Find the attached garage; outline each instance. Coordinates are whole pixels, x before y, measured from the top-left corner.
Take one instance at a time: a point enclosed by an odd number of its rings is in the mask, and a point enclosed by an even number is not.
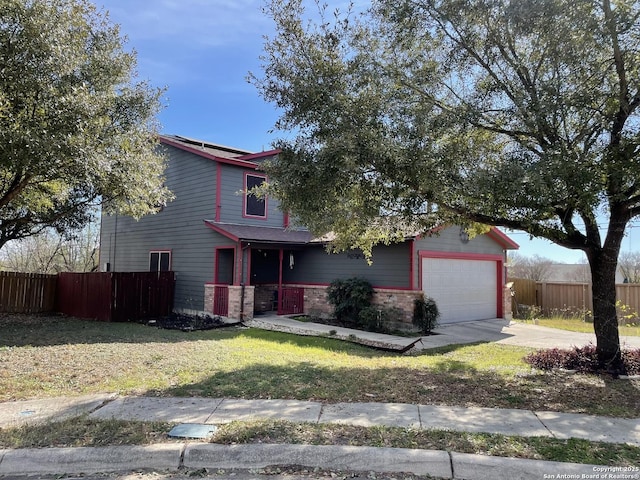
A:
[[[420,272],[421,288],[425,296],[435,299],[441,315],[439,320],[441,324],[498,318],[502,316],[503,255],[491,255],[437,252],[420,252]]]

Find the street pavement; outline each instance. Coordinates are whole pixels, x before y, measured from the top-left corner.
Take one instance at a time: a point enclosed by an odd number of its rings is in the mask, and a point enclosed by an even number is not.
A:
[[[531,437],[572,438],[640,446],[640,418],[630,419],[527,410],[455,407],[393,403],[348,403],[326,404],[318,402],[276,399],[258,400],[211,398],[124,397],[111,394],[79,396],[0,403],[0,428],[53,421],[85,414],[94,419],[116,419],[166,422],[179,424],[216,425],[238,420],[281,419],[296,422],[331,423],[366,426],[382,425],[418,429],[442,429],[467,432],[482,432]],[[0,449],[0,476],[6,478],[24,475],[46,477],[50,475],[88,475],[103,472],[122,472],[142,469],[177,472],[185,470],[254,472],[275,465],[299,465],[314,469],[385,473],[402,472],[418,476],[430,475],[438,478],[476,480],[493,479],[606,478],[640,479],[640,470],[632,468],[620,471],[604,466],[563,463],[427,450],[342,446],[248,444],[244,445],[221,445],[187,439],[146,446],[118,446],[91,448]],[[438,344],[465,343],[465,338],[523,345],[544,341],[547,346],[565,346],[561,343],[569,340],[556,330],[495,320],[484,323],[442,327],[436,336],[424,338],[425,344],[435,338]],[[274,319],[270,327],[290,331],[295,328],[310,329],[306,334],[324,334],[324,326],[290,324],[288,319]],[[363,340],[389,346],[410,340],[404,337],[368,336]],[[574,346],[589,339],[571,333]],[[260,478],[259,474],[250,473],[248,478]]]

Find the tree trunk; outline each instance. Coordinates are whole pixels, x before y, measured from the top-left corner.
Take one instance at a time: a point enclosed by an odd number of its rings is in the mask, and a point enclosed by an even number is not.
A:
[[[588,256],[592,278],[593,312],[594,327],[597,343],[597,353],[601,367],[614,374],[624,374],[625,370],[621,354],[616,305],[616,289],[615,278],[617,266],[617,252],[612,252],[605,249],[599,249]]]

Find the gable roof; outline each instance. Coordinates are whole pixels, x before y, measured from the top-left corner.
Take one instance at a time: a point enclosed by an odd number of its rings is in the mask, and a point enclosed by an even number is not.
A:
[[[159,138],[160,143],[174,147],[217,162],[240,166],[247,168],[256,169],[261,165],[257,161],[279,154],[281,150],[272,150],[255,153],[249,151],[221,145],[181,136],[175,135],[160,135]]]
[[[203,220],[206,226],[219,233],[236,242],[243,241],[251,241],[265,243],[292,244],[302,245],[305,244],[325,244],[333,239],[331,234],[320,237],[314,237],[308,230],[299,230],[281,227],[268,227],[251,225],[227,223],[210,220]],[[506,235],[495,227],[492,227],[491,231],[486,234],[505,249],[518,249],[519,245],[514,242]],[[410,236],[406,239],[417,238]]]
[[[488,233],[486,234],[500,245],[506,250],[515,250],[519,249],[519,245],[504,233],[496,227],[492,227]]]

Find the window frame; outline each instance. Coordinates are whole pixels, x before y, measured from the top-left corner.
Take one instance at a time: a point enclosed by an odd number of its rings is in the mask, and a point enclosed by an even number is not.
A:
[[[250,218],[254,219],[267,220],[268,214],[268,198],[266,195],[263,200],[264,206],[264,214],[262,215],[254,214],[247,211],[249,204],[249,197],[253,195],[247,192],[251,189],[248,186],[248,178],[253,177],[258,178],[263,181],[258,184],[253,186],[257,186],[263,183],[267,182],[267,175],[253,172],[244,172],[243,205],[243,210],[242,212],[243,218]]]
[[[148,258],[148,272],[155,272],[172,271],[172,250],[150,250]],[[167,266],[167,270],[162,270],[162,257],[165,253],[168,257]],[[152,269],[152,258],[154,254],[158,254],[158,258],[157,262],[156,269]]]

